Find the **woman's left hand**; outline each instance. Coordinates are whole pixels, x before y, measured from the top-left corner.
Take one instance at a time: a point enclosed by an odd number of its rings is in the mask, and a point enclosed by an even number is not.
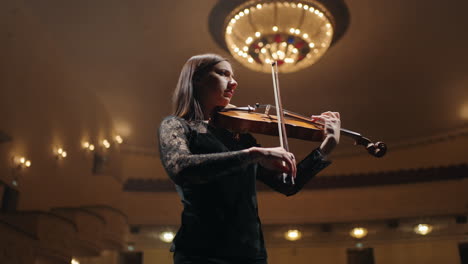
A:
[[[340,136],[341,123],[340,118],[340,114],[337,112],[332,112],[328,111],[323,113],[319,116],[312,116],[312,119],[315,120],[321,121],[321,123],[324,123],[324,139],[320,147],[320,152],[325,156],[329,155],[339,142]]]

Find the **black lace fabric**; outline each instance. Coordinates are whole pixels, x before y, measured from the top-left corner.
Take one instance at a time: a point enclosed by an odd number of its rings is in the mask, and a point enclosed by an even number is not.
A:
[[[170,178],[176,183],[181,184],[185,181],[192,183],[205,183],[227,173],[230,169],[246,165],[250,162],[248,153],[241,151],[231,151],[220,144],[216,138],[212,138],[208,128],[208,124],[202,121],[196,121],[188,122],[180,118],[170,117],[163,120],[159,130],[159,139],[161,160]],[[198,135],[206,135],[207,146],[200,145],[195,148],[190,149],[191,141]],[[204,153],[212,147],[213,153]]]

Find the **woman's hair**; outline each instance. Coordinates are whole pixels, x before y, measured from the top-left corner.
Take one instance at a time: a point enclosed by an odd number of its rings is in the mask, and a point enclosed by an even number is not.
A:
[[[204,117],[202,109],[194,83],[194,81],[199,80],[207,73],[212,70],[213,66],[222,61],[227,61],[227,59],[215,54],[204,54],[198,55],[192,57],[186,62],[181,71],[177,85],[173,95],[173,115],[189,120],[203,120]]]

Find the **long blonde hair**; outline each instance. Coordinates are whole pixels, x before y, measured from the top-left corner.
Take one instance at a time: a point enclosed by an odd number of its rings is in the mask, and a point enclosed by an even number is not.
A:
[[[213,66],[222,61],[227,61],[227,59],[215,54],[203,54],[191,57],[184,65],[181,71],[177,85],[173,95],[173,115],[189,120],[203,120],[204,117],[194,82],[202,77],[213,68]]]

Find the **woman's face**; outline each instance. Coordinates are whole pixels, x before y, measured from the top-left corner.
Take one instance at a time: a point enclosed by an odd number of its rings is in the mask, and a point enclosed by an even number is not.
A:
[[[207,74],[196,83],[197,88],[199,93],[198,94],[199,99],[202,106],[206,108],[223,107],[227,106],[234,94],[234,92],[237,86],[237,83],[234,79],[232,68],[229,62],[225,61],[222,61],[213,66],[213,68]]]

